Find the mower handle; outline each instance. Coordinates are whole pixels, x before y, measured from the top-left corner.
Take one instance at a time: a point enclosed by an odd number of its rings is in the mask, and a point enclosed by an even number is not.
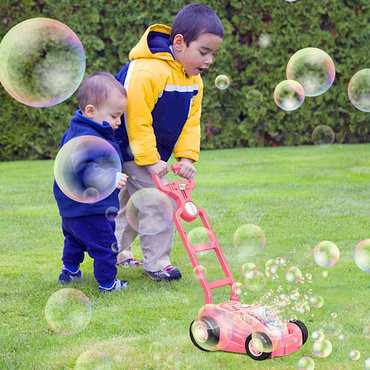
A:
[[[167,185],[163,185],[163,184],[159,176],[157,175],[152,174],[152,177],[157,188],[159,190],[166,194],[167,194],[171,193],[171,189]],[[181,164],[179,163],[175,163],[171,165],[171,170],[175,173],[173,174],[177,175],[177,172],[180,170]],[[195,186],[194,179],[188,180],[189,183],[191,188],[194,188]]]

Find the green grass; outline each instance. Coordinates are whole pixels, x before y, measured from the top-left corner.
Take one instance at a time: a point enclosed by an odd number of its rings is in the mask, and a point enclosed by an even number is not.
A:
[[[236,280],[244,283],[240,270],[243,263],[252,260],[263,273],[265,261],[281,256],[285,258],[286,266],[279,267],[277,282],[268,278],[265,288],[258,292],[246,291],[240,298],[247,303],[257,301],[269,288],[275,291],[280,284],[286,293],[297,286],[286,281],[284,272],[288,266],[298,266],[304,275],[309,272],[313,277],[313,284],[298,284],[302,295],[310,288],[326,300],[321,309],[312,308],[308,315],[296,314],[305,323],[310,334],[320,327],[320,323],[330,321],[330,313],[337,312],[344,339],[325,333],[334,346],[328,358],[319,358],[313,353],[311,336],[300,351],[288,356],[257,362],[245,355],[222,352],[202,352],[192,345],[188,336],[189,325],[204,302],[203,293],[192,274],[192,267],[177,233],[171,262],[183,272],[182,280],[171,283],[157,283],[145,277],[142,269],[120,269],[117,276],[130,281],[129,291],[110,294],[99,294],[93,275],[93,264],[88,256],[82,264],[84,280],[70,285],[86,294],[92,304],[92,319],[84,330],[74,335],[61,335],[54,332],[47,323],[44,311],[49,296],[62,288],[55,283],[60,273],[63,239],[58,211],[52,192],[53,161],[0,162],[0,368],[39,369],[72,369],[79,355],[88,350],[97,349],[107,354],[114,369],[161,369],[165,368],[198,369],[296,369],[300,357],[309,356],[315,360],[316,369],[365,369],[364,361],[370,357],[370,340],[362,337],[362,329],[370,324],[369,275],[359,269],[352,255],[357,244],[370,236],[369,220],[370,178],[370,144],[360,145],[334,145],[325,149],[314,147],[262,148],[203,151],[197,164],[196,187],[193,193],[193,201],[206,211]],[[240,225],[253,222],[264,230],[267,244],[261,253],[253,257],[240,256],[233,245],[233,233]],[[312,250],[321,240],[331,240],[340,248],[340,260],[330,268],[319,267],[312,257]],[[215,303],[229,300],[229,289],[213,290]],[[218,269],[210,257],[203,257],[202,263],[209,263],[209,272],[217,274]],[[353,348],[359,350],[362,357],[353,362],[348,355]],[[141,252],[136,243],[133,254],[140,259]],[[330,273],[325,279],[321,274],[324,270]],[[186,224],[187,229],[201,224]]]

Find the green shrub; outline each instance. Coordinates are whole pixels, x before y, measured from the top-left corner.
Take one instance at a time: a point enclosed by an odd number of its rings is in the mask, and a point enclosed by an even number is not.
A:
[[[225,39],[214,63],[209,70],[203,73],[205,88],[202,119],[202,148],[214,149],[242,146],[267,146],[312,144],[311,133],[315,126],[322,124],[330,126],[336,134],[336,142],[370,142],[369,114],[357,110],[350,102],[347,93],[348,82],[357,71],[369,67],[368,36],[370,32],[370,3],[366,0],[345,0],[341,1],[317,0],[305,0],[292,3],[281,0],[250,1],[220,0],[202,1],[213,8],[221,19],[225,28]],[[128,54],[148,26],[155,23],[171,24],[176,13],[191,1],[88,0],[83,2],[67,0],[56,1],[52,0],[3,0],[0,5],[0,38],[14,26],[24,20],[36,17],[46,17],[55,19],[69,26],[79,37],[84,47],[86,56],[86,75],[98,70],[104,70],[115,74],[128,60]],[[66,101],[54,107],[36,108],[25,106],[9,96],[4,89],[0,89],[1,110],[0,115],[0,160],[33,159],[53,158],[58,150],[60,139],[77,107],[76,92]],[[317,47],[327,52],[332,58],[336,67],[336,76],[333,86],[323,95],[316,97],[307,97],[301,108],[293,112],[283,111],[274,103],[273,92],[279,82],[286,79],[285,71],[288,60],[296,51],[306,47]],[[246,94],[255,89],[263,94],[263,102],[257,106],[247,105]],[[218,74],[226,74],[230,79],[230,86],[225,90],[215,89],[214,80]],[[262,48],[259,42],[264,37],[270,37],[271,45]]]

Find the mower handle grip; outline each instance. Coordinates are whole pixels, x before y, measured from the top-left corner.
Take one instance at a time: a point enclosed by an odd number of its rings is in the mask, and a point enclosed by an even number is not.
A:
[[[163,184],[159,176],[154,174],[152,174],[152,177],[155,184],[158,190],[160,190],[165,193],[169,195],[170,191],[167,186],[163,185]],[[180,170],[180,163],[176,163],[171,165],[171,168],[174,173]]]

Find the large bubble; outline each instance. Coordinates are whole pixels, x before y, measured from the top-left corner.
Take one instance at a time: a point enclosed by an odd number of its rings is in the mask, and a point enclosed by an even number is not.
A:
[[[265,278],[264,274],[258,271],[254,277],[250,279],[246,279],[245,282],[246,287],[250,290],[255,292],[258,291],[262,290],[265,286],[266,282],[266,278]]]
[[[144,188],[135,192],[130,198],[126,207],[126,214],[127,220],[132,228],[138,232],[145,235],[154,235],[163,231],[171,222],[173,213],[173,207],[169,197],[157,189],[153,188]]]
[[[246,224],[239,227],[235,232],[233,236],[233,242],[236,249],[242,254],[249,256],[253,256],[261,252],[265,245],[266,239],[263,230],[259,226],[252,224]]]
[[[257,267],[254,263],[248,262],[242,266],[241,271],[242,275],[247,279],[250,279],[255,277],[257,273]]]
[[[354,75],[351,79],[348,86],[348,95],[351,102],[356,108],[364,112],[370,112],[370,68],[361,70]]]
[[[286,70],[287,80],[294,80],[298,82],[302,85],[305,92],[305,96],[314,97],[322,94],[328,90],[334,82],[335,74],[335,66],[330,56],[321,49],[309,47],[300,50],[291,57],[288,63]]]
[[[5,35],[0,45],[0,80],[5,89],[13,98],[26,105],[37,107],[45,107],[55,105],[65,100],[73,94],[82,80],[85,70],[85,56],[82,44],[74,32],[64,24],[50,18],[34,18],[22,22],[15,26]]]
[[[354,257],[355,261],[358,267],[365,272],[370,273],[370,239],[366,239],[362,241],[356,246]]]
[[[316,245],[313,251],[313,255],[316,262],[318,264],[323,267],[330,267],[337,263],[340,253],[338,247],[333,242],[329,241],[322,241]]]
[[[263,97],[262,93],[258,90],[254,90],[256,89],[249,91],[246,95],[246,99],[248,104],[252,106],[256,106],[262,103],[263,99]]]
[[[313,346],[313,350],[316,356],[323,358],[324,358],[330,355],[332,351],[332,345],[330,341],[326,339],[323,339],[323,340],[319,342],[315,342]]]
[[[311,370],[315,369],[315,364],[314,360],[310,357],[306,356],[301,358],[298,363],[298,369],[303,370]]]
[[[198,317],[193,323],[190,330],[194,339],[198,344],[202,348],[209,351],[221,350],[230,343],[234,335],[234,324],[231,318],[226,312],[215,305],[211,304],[204,306],[200,311]]]
[[[305,97],[305,92],[301,84],[296,81],[292,80],[284,80],[278,84],[275,88],[274,93],[274,99],[276,104],[282,109],[286,111],[292,111],[297,109],[303,104]]]
[[[325,148],[330,146],[334,141],[335,137],[335,134],[332,128],[326,125],[318,125],[320,126],[316,126],[312,133],[312,140],[315,145],[321,148]]]
[[[65,335],[71,335],[79,332],[86,328],[90,321],[92,316],[92,310],[90,301],[81,291],[70,288],[64,288],[52,294],[45,305],[45,316],[48,323],[53,330],[57,333]]]
[[[121,162],[118,154],[114,147],[104,139],[94,136],[87,135],[74,138],[66,143],[59,151],[55,160],[54,169],[55,179],[59,187],[65,195],[74,200],[83,203],[93,203],[101,200],[107,197],[115,190],[118,183],[117,178],[117,173],[121,173]]]
[[[192,229],[188,234],[188,238],[191,244],[190,248],[195,254],[199,255],[203,255],[207,254],[213,249],[214,245],[215,237],[213,233],[208,229],[204,227],[199,227]],[[198,252],[196,249],[196,246],[202,246],[203,250]]]
[[[108,357],[103,353],[98,350],[94,349],[85,352],[80,355],[76,361],[75,370],[111,370],[111,364]]]
[[[292,266],[286,270],[286,280],[291,283],[295,283],[299,282],[302,278],[302,274],[301,271],[298,267]]]

